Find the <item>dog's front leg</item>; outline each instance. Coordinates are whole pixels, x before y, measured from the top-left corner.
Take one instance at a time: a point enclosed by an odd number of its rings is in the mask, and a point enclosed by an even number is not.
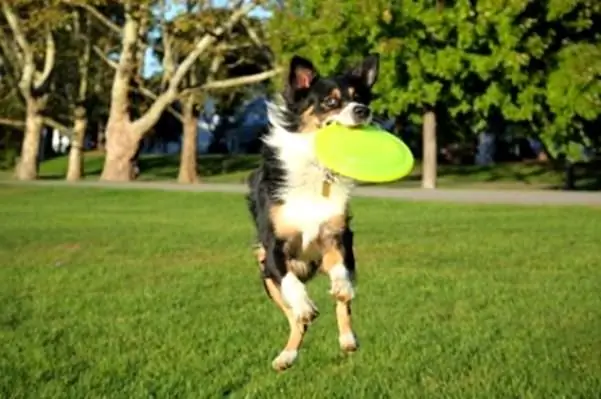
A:
[[[355,293],[351,276],[351,270],[344,260],[348,258],[345,254],[345,250],[343,236],[342,232],[334,234],[327,235],[322,238],[323,248],[322,267],[322,271],[328,274],[331,282],[331,287],[330,292],[336,301],[336,313],[339,332],[339,343],[341,348],[345,351],[353,351],[357,349],[357,343],[355,335],[352,329],[351,318],[351,303]]]

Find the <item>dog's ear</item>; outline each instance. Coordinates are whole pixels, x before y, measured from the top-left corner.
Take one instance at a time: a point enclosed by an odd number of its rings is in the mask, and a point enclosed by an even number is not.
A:
[[[288,79],[288,86],[294,91],[304,89],[308,89],[318,75],[317,71],[312,62],[302,57],[296,55],[291,58]]]
[[[353,77],[361,79],[362,83],[371,88],[375,83],[377,79],[379,72],[379,54],[375,53],[368,56],[359,64],[350,69],[347,73]]]

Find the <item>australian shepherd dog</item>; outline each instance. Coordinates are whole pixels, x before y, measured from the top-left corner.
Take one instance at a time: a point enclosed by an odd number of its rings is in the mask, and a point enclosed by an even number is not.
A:
[[[305,284],[319,272],[329,276],[331,283],[330,292],[335,302],[340,348],[347,352],[355,351],[358,345],[351,323],[351,302],[355,294],[355,261],[353,251],[353,233],[350,226],[349,199],[354,182],[350,179],[332,172],[319,163],[314,152],[313,143],[316,131],[331,122],[353,127],[370,123],[373,117],[369,106],[372,99],[372,88],[377,78],[379,67],[379,55],[373,54],[343,74],[321,77],[311,61],[298,56],[291,58],[285,89],[279,100],[268,104],[270,131],[263,137],[262,164],[249,175],[247,202],[257,233],[256,253],[265,290],[287,317],[291,332],[286,345],[271,364],[277,370],[283,370],[291,366],[296,359],[307,328],[318,315],[317,307],[308,295]]]

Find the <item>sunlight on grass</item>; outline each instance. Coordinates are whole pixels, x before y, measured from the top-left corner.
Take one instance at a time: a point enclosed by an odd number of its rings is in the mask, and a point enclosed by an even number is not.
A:
[[[2,221],[0,289],[0,397],[101,397],[120,398],[165,397],[207,398],[225,396],[279,398],[335,397],[414,398],[456,397],[503,398],[595,397],[601,390],[601,314],[598,210],[583,208],[480,206],[424,204],[385,200],[356,200],[353,205],[359,273],[354,318],[362,348],[352,356],[342,356],[337,346],[335,317],[324,277],[312,282],[308,287],[322,314],[310,330],[296,367],[280,375],[270,370],[270,361],[279,351],[287,335],[287,322],[264,294],[251,253],[252,232],[241,195],[86,189],[49,189],[0,186],[0,217]]]

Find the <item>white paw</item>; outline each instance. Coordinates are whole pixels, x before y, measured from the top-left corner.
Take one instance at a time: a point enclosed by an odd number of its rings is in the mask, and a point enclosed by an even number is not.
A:
[[[351,333],[347,333],[339,336],[339,341],[340,347],[343,351],[348,352],[352,352],[358,349],[358,344],[356,338],[352,332]]]
[[[288,368],[293,364],[297,357],[297,350],[284,350],[272,361],[272,367],[276,370],[280,371],[284,370]]]
[[[344,265],[337,265],[332,268],[330,272],[331,284],[330,294],[340,301],[345,302],[349,302],[354,298],[355,294],[354,288],[350,280],[348,272]]]

